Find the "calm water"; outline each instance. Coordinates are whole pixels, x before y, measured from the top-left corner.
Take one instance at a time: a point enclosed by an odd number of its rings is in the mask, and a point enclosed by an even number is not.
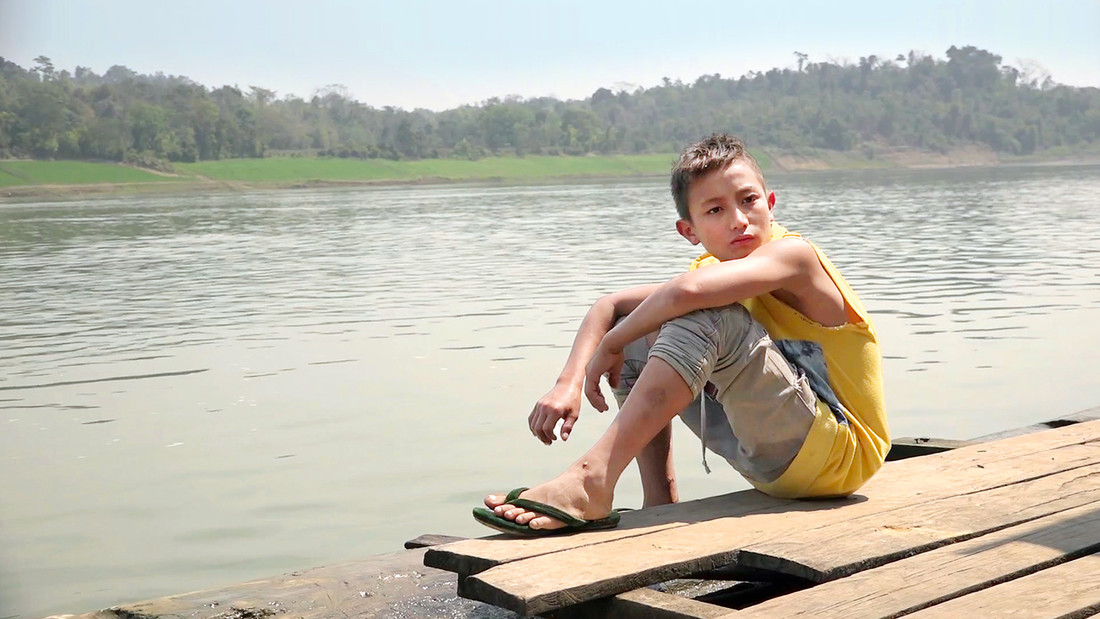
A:
[[[394,550],[419,533],[484,534],[468,513],[484,493],[545,480],[575,458],[611,419],[587,408],[569,443],[545,448],[528,434],[525,419],[534,401],[551,386],[587,304],[602,292],[677,275],[697,252],[673,232],[672,208],[663,183],[655,181],[522,187],[447,186],[110,199],[0,206],[0,617],[77,611],[240,581]],[[1100,360],[1100,167],[1049,168],[804,174],[772,177],[780,222],[813,238],[844,272],[873,314],[884,348],[893,434],[971,437],[1100,405],[1095,369]],[[678,426],[678,467],[684,499],[748,487],[730,469],[704,475],[694,445]],[[629,471],[617,495],[619,505],[638,506],[641,490]]]

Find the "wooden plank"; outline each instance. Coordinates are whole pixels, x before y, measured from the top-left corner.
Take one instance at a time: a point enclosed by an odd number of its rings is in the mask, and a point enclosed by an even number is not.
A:
[[[820,528],[791,530],[787,535],[743,546],[737,563],[744,567],[775,571],[815,582],[825,582],[880,565],[912,553],[975,536],[1063,510],[1100,501],[1100,453],[1096,464],[997,488],[929,501],[908,508],[870,514]]]
[[[1100,438],[1100,420],[986,444],[969,446],[925,458],[889,463],[861,490],[861,494],[874,497],[876,502],[913,503],[931,498],[950,495],[957,484],[976,484],[976,488],[1010,482],[1034,467],[1037,475],[1074,464],[1063,451],[1048,463],[1041,454],[1074,445],[1095,444]],[[574,535],[534,539],[517,539],[498,535],[430,548],[425,556],[425,565],[463,574],[473,574],[508,562],[680,527],[699,524],[725,517],[808,509],[805,505],[813,505],[815,510],[831,509],[836,503],[809,503],[775,499],[754,491],[744,491],[696,501],[625,513],[620,526],[615,529]]]
[[[100,611],[77,616],[65,615],[67,619],[292,619],[315,619],[379,617],[463,617],[502,618],[505,612],[477,602],[455,598],[456,578],[454,574],[425,569],[422,565],[423,550],[406,550],[357,561],[313,568],[213,589],[178,594],[120,605]],[[0,617],[7,610],[0,605]]]
[[[1037,442],[1013,439],[997,446],[979,445],[923,459],[889,464],[868,485],[865,492],[883,507],[917,502],[951,494],[956,487],[982,488],[1010,482],[1029,473],[1041,474],[1073,467],[1092,456],[1066,447],[1100,436],[1100,424],[1049,431],[1036,435]],[[568,536],[526,540],[495,536],[432,548],[425,556],[425,564],[469,575],[505,562],[656,532],[669,528],[708,522],[722,517],[810,510],[818,511],[829,510],[844,502],[806,502],[774,499],[754,491],[746,491],[702,500],[624,514],[619,529]],[[1048,458],[1045,451],[1056,448],[1057,452]]]
[[[942,547],[892,563],[765,602],[739,612],[738,618],[794,617],[833,618],[862,617],[887,617],[905,614],[1046,568],[1077,557],[1100,551],[1100,503],[1091,504],[1064,511],[963,542]]]
[[[1013,478],[1035,483],[1036,493],[1054,490],[1079,477],[1074,471],[1100,459],[1100,445],[1071,442],[1068,446],[1008,459],[983,459],[963,474],[952,466],[939,473],[954,489],[955,503],[941,503],[952,495],[932,483],[927,475],[887,475],[882,478],[891,482],[872,495],[875,501],[855,499],[824,502],[787,502],[785,511],[754,512],[734,518],[721,518],[618,540],[613,543],[589,545],[498,566],[460,581],[459,594],[525,613],[535,613],[609,595],[738,561],[742,548],[770,540],[780,543],[794,532],[816,529],[874,514],[925,509],[929,516],[953,518],[944,531],[929,528],[900,535],[901,547],[918,548],[949,541],[983,530],[972,528],[976,522],[987,528],[1012,524],[989,512],[989,502],[1012,505],[1020,489],[1013,486]],[[1063,502],[1037,507],[1015,521],[1071,507],[1073,501],[1088,502],[1096,493],[1091,485],[1086,493],[1071,492]],[[947,459],[956,465],[967,460],[955,456],[965,449],[894,464],[894,468],[903,474],[910,463],[919,464],[929,460]],[[752,554],[753,561],[761,565],[770,560],[769,568],[786,569],[801,563],[770,555]],[[846,564],[832,565],[833,574],[842,573]],[[1099,424],[1086,436],[1095,437]],[[981,490],[994,492],[976,498]],[[1044,479],[1060,473],[1064,477]],[[895,531],[883,530],[892,537]]]
[[[1067,426],[1073,424],[1096,420],[1100,419],[1100,406],[1059,417],[1031,425],[994,433],[977,437],[972,440],[982,442],[995,441],[1004,439]]]
[[[916,619],[953,619],[961,617],[1067,618],[1091,616],[1100,612],[1100,556],[1094,554],[991,587],[917,612],[907,616]]]
[[[462,541],[469,538],[456,536],[437,534],[425,534],[404,542],[404,549],[415,549],[440,545]]]
[[[892,441],[891,448],[886,457],[886,461],[895,461],[938,453],[976,444],[978,441],[909,437],[903,437]]]
[[[700,565],[733,562],[822,581],[865,569],[917,552],[1079,505],[1100,501],[1100,463],[1092,466],[978,492],[966,492],[954,497],[883,511],[858,512],[869,501],[830,513],[810,512],[743,516],[690,526],[502,565],[459,581],[459,594],[529,615],[601,597],[691,573]],[[876,521],[909,523],[875,528]],[[823,516],[831,520],[826,524],[819,522]],[[865,520],[852,525],[856,517]]]
[[[503,563],[552,553],[592,544],[608,542],[705,521],[780,508],[791,503],[787,500],[778,499],[750,490],[639,510],[624,512],[619,526],[614,529],[566,536],[527,539],[496,535],[430,548],[425,556],[425,565],[465,575],[473,574]]]
[[[724,607],[695,600],[691,598],[657,591],[647,588],[641,588],[614,596],[567,608],[552,614],[553,619],[603,619],[607,617],[613,617],[621,619],[712,619],[729,614],[730,609]]]

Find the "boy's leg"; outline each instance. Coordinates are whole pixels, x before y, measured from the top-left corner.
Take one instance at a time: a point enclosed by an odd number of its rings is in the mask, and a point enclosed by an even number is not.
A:
[[[623,470],[680,412],[686,424],[700,436],[705,425],[710,447],[752,481],[771,482],[781,474],[800,449],[816,416],[816,400],[805,376],[794,370],[760,324],[753,320],[744,306],[738,304],[695,312],[666,323],[649,354],[649,360],[611,426],[591,450],[555,480],[527,491],[522,496],[563,508],[568,512],[588,519],[606,516],[610,511],[614,486]],[[486,502],[497,514],[535,528],[560,528],[559,521],[501,503],[503,497],[488,497]],[[713,381],[715,398],[722,403],[705,416],[700,409],[707,402],[716,403],[703,393],[708,381]]]
[[[643,492],[643,508],[679,502],[672,453],[672,428],[670,423],[660,430],[656,436],[649,442],[635,458],[640,473]]]
[[[678,491],[676,486],[674,465],[672,457],[672,432],[671,423],[664,427],[642,450],[635,459],[638,465],[643,493],[643,507],[651,507],[678,502]],[[644,368],[649,356],[649,351],[657,339],[658,333],[654,332],[626,346],[624,350],[625,361],[621,373],[619,385],[613,391],[620,410]]]
[[[663,431],[667,431],[671,420],[694,399],[694,395],[678,372],[663,360],[654,358],[646,365],[622,407],[608,428],[592,447],[557,478],[525,491],[522,497],[552,505],[581,518],[592,519],[605,517],[611,512],[614,487],[625,468]],[[552,518],[502,503],[503,497],[489,496],[485,503],[499,515],[536,529],[561,528],[562,523]]]
[[[817,416],[817,399],[804,372],[793,367],[810,361],[803,353],[790,360],[776,343],[742,305],[734,304],[690,313],[667,323],[650,353],[652,359],[661,358],[674,367],[694,393],[704,392],[698,400],[681,414],[681,420],[704,441],[704,447],[723,457],[739,472],[752,482],[767,483],[777,480],[799,452]]]

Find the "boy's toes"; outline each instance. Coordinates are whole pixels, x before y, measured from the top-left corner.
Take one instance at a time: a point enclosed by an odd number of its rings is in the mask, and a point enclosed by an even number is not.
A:
[[[490,509],[494,509],[499,506],[503,505],[506,499],[506,495],[495,495],[491,494],[486,496],[484,500],[484,504]]]
[[[517,517],[526,511],[525,509],[508,504],[504,504],[495,506],[493,509],[494,514],[500,517],[515,521]]]
[[[551,530],[560,528],[566,526],[561,521],[547,516],[531,512],[528,512],[520,517],[528,516],[525,523],[520,524],[527,524],[531,529],[546,530]],[[519,523],[521,519],[517,518],[516,522]]]

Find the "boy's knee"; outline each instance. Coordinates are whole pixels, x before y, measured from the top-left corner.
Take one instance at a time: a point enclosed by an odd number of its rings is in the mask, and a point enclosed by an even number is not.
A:
[[[656,342],[650,350],[650,356],[658,356],[674,367],[697,396],[716,368],[718,362],[739,348],[755,322],[745,307],[737,303],[723,307],[698,310],[672,320],[663,325]]]
[[[696,353],[713,350],[719,354],[742,341],[755,323],[748,310],[738,302],[727,306],[697,310],[669,321],[662,328],[658,339],[663,345],[681,348]]]
[[[613,389],[613,393],[619,405],[621,406],[643,370],[649,355],[651,341],[646,338],[640,338],[624,347],[624,362],[618,387]]]

